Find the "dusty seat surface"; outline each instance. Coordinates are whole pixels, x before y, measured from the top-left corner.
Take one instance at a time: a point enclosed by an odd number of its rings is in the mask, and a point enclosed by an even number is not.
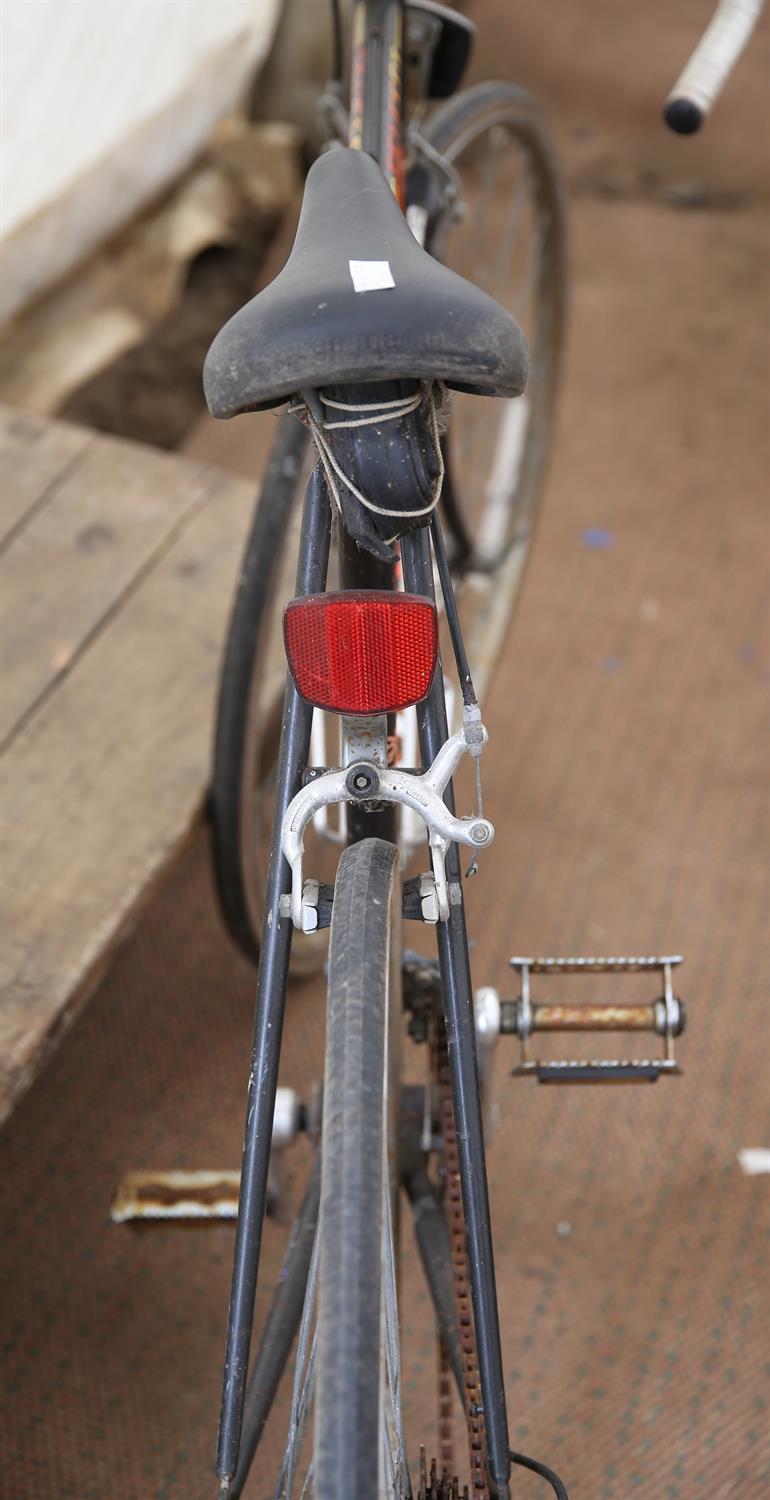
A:
[[[437,262],[419,246],[377,164],[364,153],[341,148],[320,157],[308,174],[296,239],[287,264],[274,281],[228,321],[212,345],[205,364],[204,381],[209,409],[218,418],[276,404],[301,388],[406,378],[444,381],[451,386],[509,396],[520,395],[527,381],[526,339],[514,318],[495,300]]]

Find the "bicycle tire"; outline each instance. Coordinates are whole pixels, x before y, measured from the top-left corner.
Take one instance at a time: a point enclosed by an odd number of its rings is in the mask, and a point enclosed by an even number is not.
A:
[[[400,877],[398,849],[380,840],[369,839],[346,848],[339,863],[331,924],[321,1162],[320,1241],[314,1466],[314,1500],[377,1500],[381,1410],[381,1281],[384,1175],[381,1169],[384,1128],[389,1129],[388,1156],[394,1175],[400,1027]],[[389,1102],[386,1128],[383,1097]]]
[[[256,709],[264,660],[260,647],[265,621],[282,601],[275,598],[280,556],[286,543],[289,518],[299,495],[309,443],[307,428],[285,413],[278,426],[246,544],[227,634],[220,678],[209,808],[212,826],[215,878],[226,927],[243,954],[254,962],[258,960],[263,911],[264,875],[256,850],[265,805],[272,806],[272,766],[266,766],[264,779],[259,782],[259,747],[254,739],[261,725]]]

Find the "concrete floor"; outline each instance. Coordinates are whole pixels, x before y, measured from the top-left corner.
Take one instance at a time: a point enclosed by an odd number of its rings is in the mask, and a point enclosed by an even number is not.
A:
[[[547,504],[519,615],[490,694],[486,803],[499,833],[469,889],[475,980],[505,986],[511,952],[684,951],[681,987],[691,1015],[682,1079],[639,1090],[539,1091],[498,1071],[499,1126],[489,1153],[512,1441],[562,1471],[574,1500],[761,1500],[769,1486],[766,1363],[767,1178],[743,1175],[737,1152],[768,1143],[766,745],[770,656],[767,621],[767,221],[763,147],[747,134],[746,108],[762,109],[755,68],[725,103],[725,138],[715,115],[712,199],[685,213],[665,199],[681,158],[655,156],[657,177],[612,178],[624,141],[582,166],[585,139],[570,139],[568,104],[576,126],[596,116],[596,96],[567,99],[557,121],[571,160],[574,299],[565,399]],[[115,958],[96,996],[2,1134],[3,1386],[1,1495],[9,1500],[198,1500],[213,1494],[211,1474],[232,1241],[230,1229],[128,1231],[108,1223],[114,1184],[130,1166],[235,1166],[241,1137],[253,977],[224,937],[213,894],[203,829]],[[405,1381],[409,1443],[435,1442],[431,1314],[406,1243]],[[304,984],[290,998],[282,1080],[304,1089],[320,1064],[323,1001],[318,984]],[[264,1497],[287,1406],[282,1399],[249,1495]],[[272,1224],[266,1234],[260,1317],[286,1229]],[[638,68],[648,87],[654,38],[646,30]],[[620,70],[621,38],[591,56]],[[543,1485],[523,1475],[515,1495],[536,1500]],[[723,201],[728,182],[749,183],[743,200]],[[574,42],[562,4],[561,60]],[[302,1177],[301,1150],[288,1183],[289,1202]],[[603,551],[588,544],[595,527],[610,533]],[[559,93],[556,69],[543,77],[546,96]],[[619,83],[607,109],[623,113]],[[622,45],[639,46],[638,22]]]

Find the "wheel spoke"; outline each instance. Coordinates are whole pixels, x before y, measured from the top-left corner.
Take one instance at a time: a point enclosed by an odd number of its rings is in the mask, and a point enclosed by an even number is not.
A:
[[[297,1345],[289,1429],[282,1467],[275,1493],[275,1500],[291,1500],[294,1484],[294,1477],[301,1452],[313,1393],[317,1344],[317,1332],[315,1321],[320,1239],[318,1226],[316,1226],[313,1248]],[[301,1492],[302,1496],[313,1492],[308,1490],[308,1483],[311,1478],[309,1470]]]
[[[518,170],[507,224],[499,246],[492,283],[499,300],[505,301],[505,296],[501,294],[500,288],[505,269],[513,249],[520,218],[526,199],[526,194],[530,187],[526,158],[523,167]]]
[[[478,549],[482,556],[493,556],[503,548],[510,526],[510,502],[517,489],[526,439],[529,413],[527,396],[523,396],[507,402],[498,428],[497,439],[485,489],[485,506],[478,534]]]
[[[384,1202],[383,1219],[383,1313],[386,1377],[388,1397],[388,1409],[383,1412],[383,1441],[390,1492],[400,1500],[409,1493],[408,1471],[403,1432],[401,1405],[400,1347],[393,1220],[387,1154],[387,1137],[385,1132],[384,1139],[383,1191]]]

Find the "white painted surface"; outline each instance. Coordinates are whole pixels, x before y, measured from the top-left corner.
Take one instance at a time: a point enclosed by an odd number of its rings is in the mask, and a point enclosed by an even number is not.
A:
[[[281,0],[5,0],[0,10],[0,55],[2,59],[2,198],[0,237],[6,315],[121,224],[191,162],[217,121],[238,99],[271,44]]]
[[[240,65],[233,77],[234,89],[267,48],[279,8],[276,0],[70,0],[6,0],[2,8],[4,177],[3,228],[5,234],[31,215],[72,180],[94,166],[140,124],[163,110],[201,71],[212,54],[236,40],[240,43]]]

